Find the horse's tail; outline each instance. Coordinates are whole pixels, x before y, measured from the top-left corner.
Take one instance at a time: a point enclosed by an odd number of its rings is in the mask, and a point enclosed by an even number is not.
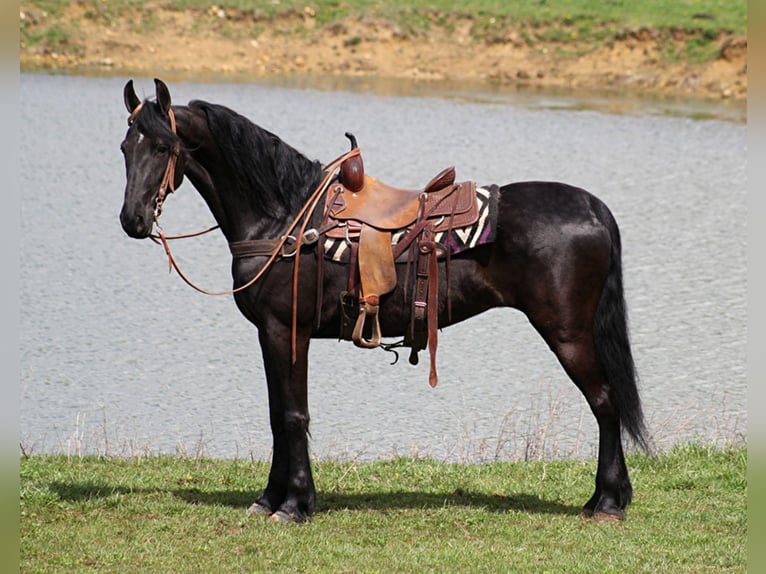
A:
[[[640,448],[647,452],[650,450],[637,383],[637,375],[630,347],[626,307],[623,288],[622,273],[621,241],[619,229],[613,216],[607,207],[596,199],[593,206],[599,219],[607,227],[611,241],[609,270],[596,311],[595,322],[595,339],[596,353],[611,389],[611,397],[619,414],[622,427]]]

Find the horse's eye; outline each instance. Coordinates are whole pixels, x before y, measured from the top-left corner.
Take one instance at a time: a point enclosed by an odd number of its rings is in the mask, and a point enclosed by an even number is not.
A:
[[[169,150],[169,146],[168,146],[164,144],[158,144],[155,149],[155,152],[159,155],[166,154]]]

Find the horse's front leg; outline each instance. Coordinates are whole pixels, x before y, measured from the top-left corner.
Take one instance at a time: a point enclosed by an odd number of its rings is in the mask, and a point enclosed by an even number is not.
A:
[[[314,512],[316,496],[308,452],[308,437],[309,417],[307,387],[307,365],[309,336],[299,334],[297,340],[297,361],[293,364],[291,357],[290,329],[281,325],[259,330],[259,338],[262,349],[268,387],[270,419],[273,437],[272,465],[266,489],[249,510],[247,514],[269,514],[272,521],[304,521]]]

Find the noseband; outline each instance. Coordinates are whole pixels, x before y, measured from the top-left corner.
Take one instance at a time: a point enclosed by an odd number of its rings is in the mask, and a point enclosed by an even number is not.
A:
[[[162,208],[167,195],[175,191],[175,171],[177,160],[180,154],[180,146],[177,141],[171,149],[165,171],[157,195],[154,212],[154,220],[156,224],[159,224],[158,220],[162,212]],[[174,135],[177,135],[175,116],[172,108],[168,108],[168,114],[171,130]],[[127,122],[129,126],[134,122],[135,118],[143,107],[143,101],[134,109],[128,118]]]

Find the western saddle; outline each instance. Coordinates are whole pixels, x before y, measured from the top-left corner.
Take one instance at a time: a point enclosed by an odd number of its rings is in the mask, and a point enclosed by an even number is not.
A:
[[[479,217],[475,182],[455,183],[455,168],[450,167],[442,171],[421,190],[400,189],[385,184],[365,174],[361,154],[347,158],[340,167],[337,181],[330,186],[326,198],[322,225],[328,238],[345,240],[350,247],[349,276],[348,290],[341,295],[341,308],[344,316],[341,338],[350,339],[359,347],[372,348],[382,345],[379,312],[380,298],[394,290],[397,285],[396,260],[407,262],[405,290],[412,288],[411,321],[402,345],[411,347],[410,362],[417,365],[417,353],[428,346],[431,360],[430,385],[435,386],[438,381],[435,364],[439,311],[438,288],[438,258],[447,257],[447,305],[449,313],[449,248],[435,241],[436,233],[446,232],[448,237],[452,230],[475,224]],[[407,230],[398,243],[392,245],[392,233]],[[416,272],[413,285],[409,280],[411,264],[415,266]],[[347,133],[353,150],[358,147],[354,135]]]

